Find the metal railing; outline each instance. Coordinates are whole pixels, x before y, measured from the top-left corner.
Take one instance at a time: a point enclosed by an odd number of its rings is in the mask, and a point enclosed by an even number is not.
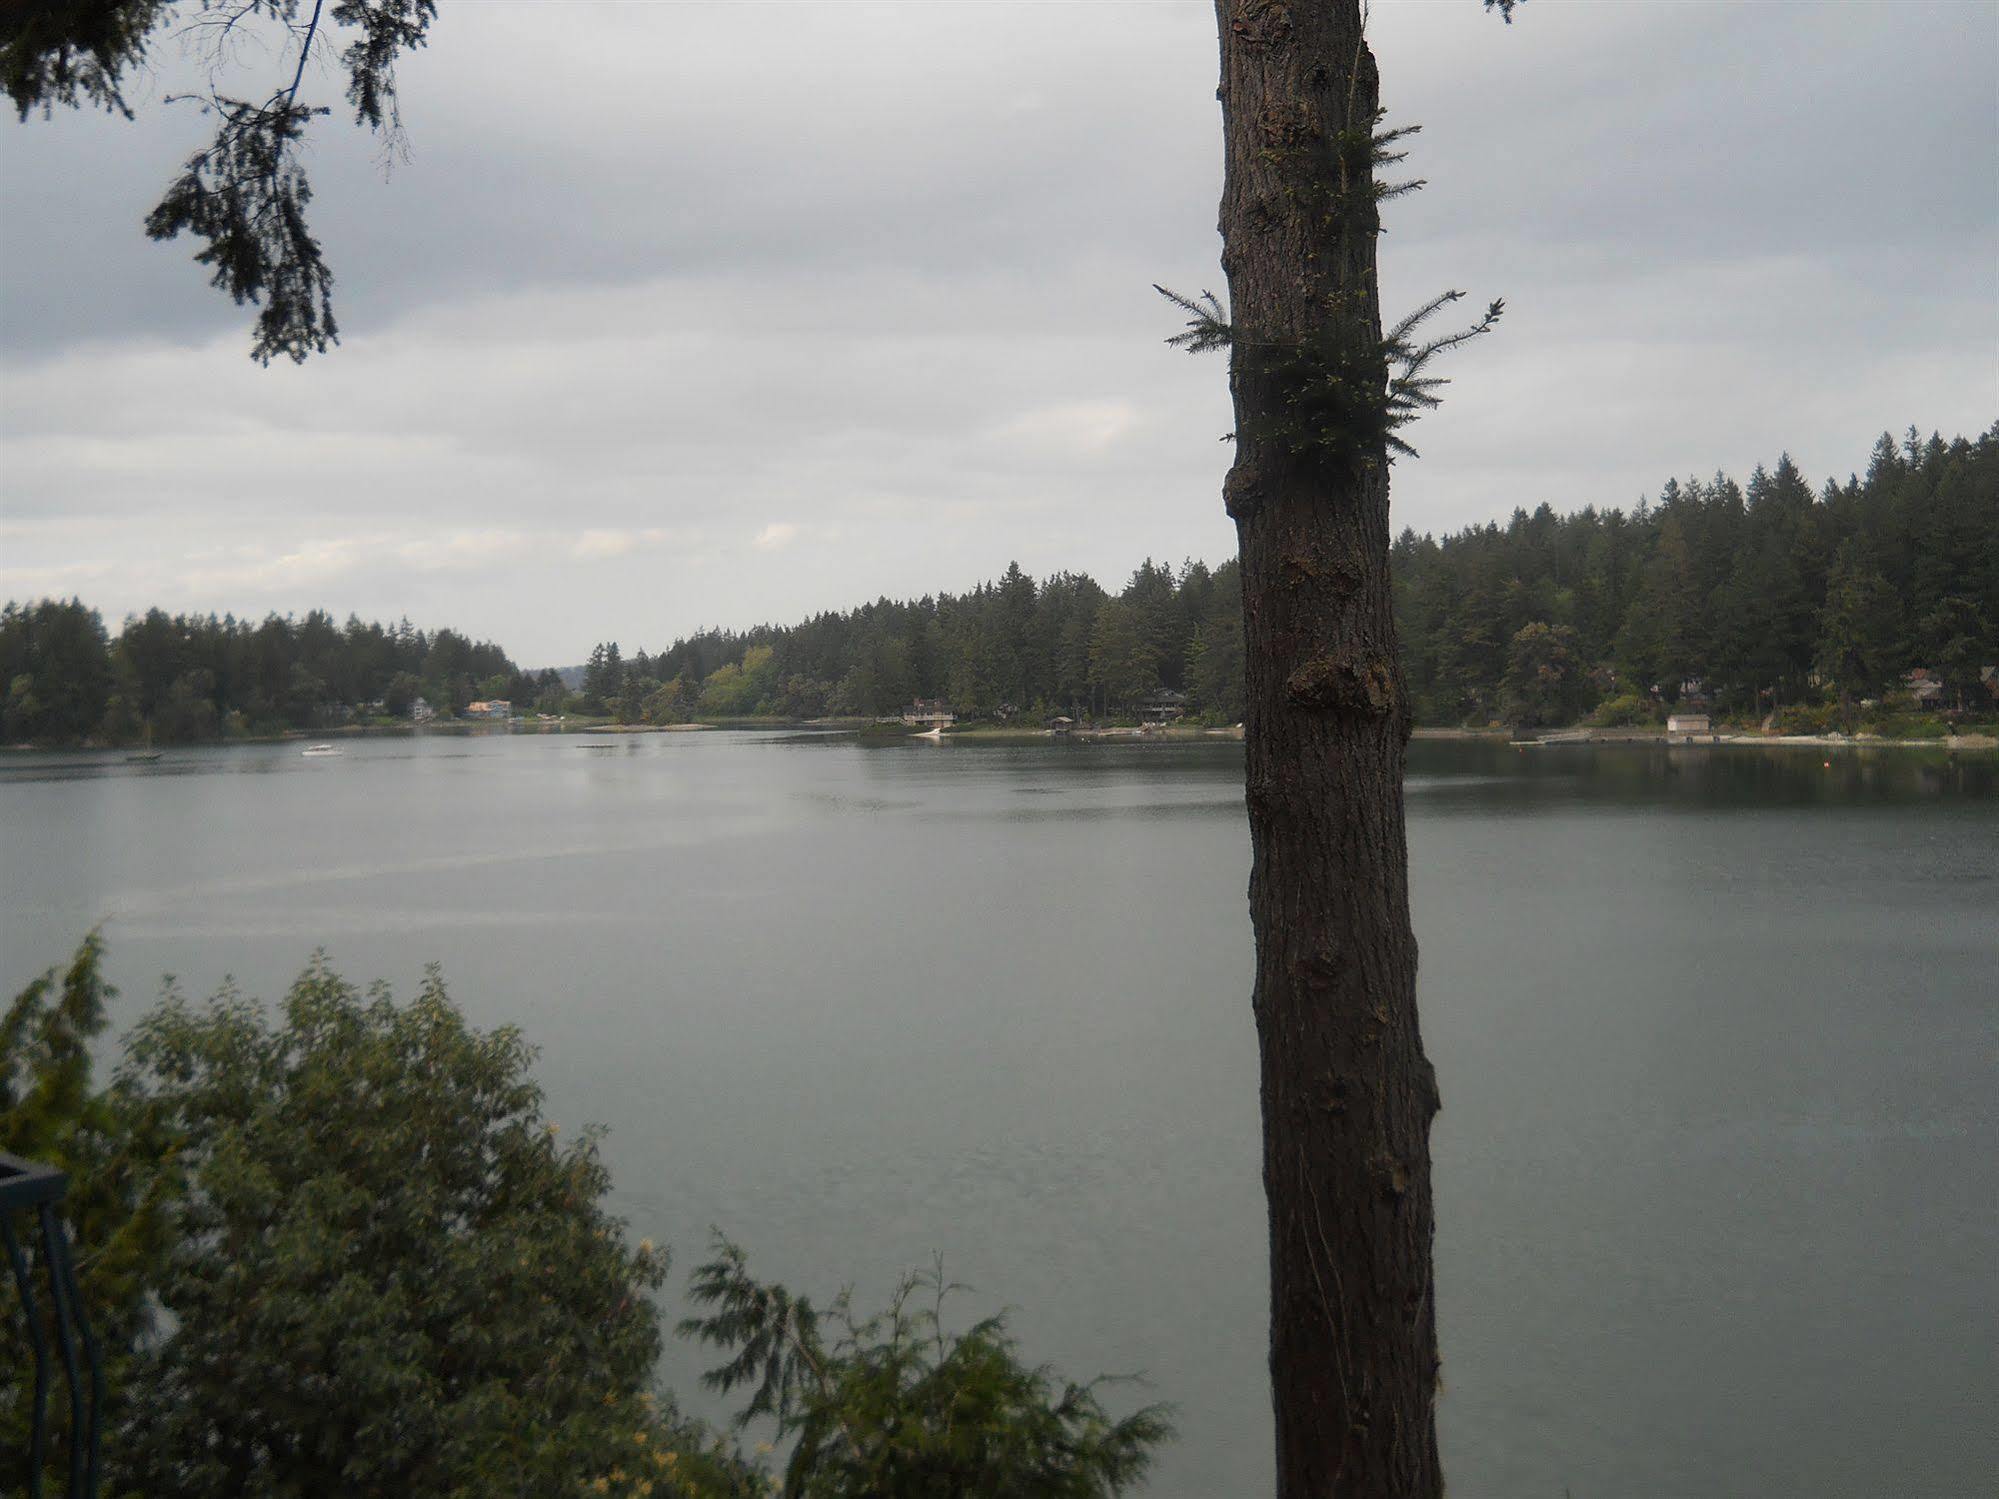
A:
[[[66,1190],[67,1178],[61,1171],[0,1152],[0,1237],[11,1268],[33,1356],[33,1386],[29,1446],[26,1455],[26,1492],[30,1499],[40,1499],[49,1445],[48,1407],[52,1378],[50,1335],[52,1330],[69,1395],[68,1499],[96,1499],[99,1473],[99,1420],[104,1400],[104,1380],[99,1349],[83,1306],[66,1233],[55,1209]],[[16,1215],[30,1215],[39,1228],[36,1258],[45,1273],[50,1310],[45,1316],[38,1301],[33,1267],[16,1228]]]

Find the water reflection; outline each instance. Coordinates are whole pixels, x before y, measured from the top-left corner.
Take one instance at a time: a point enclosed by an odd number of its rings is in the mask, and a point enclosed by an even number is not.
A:
[[[1897,747],[1578,745],[1527,747],[1491,742],[1417,740],[1409,748],[1409,789],[1413,797],[1526,810],[1552,803],[1682,803],[1701,806],[1791,806],[1906,803],[1944,798],[1984,798],[1999,792],[1999,752]]]

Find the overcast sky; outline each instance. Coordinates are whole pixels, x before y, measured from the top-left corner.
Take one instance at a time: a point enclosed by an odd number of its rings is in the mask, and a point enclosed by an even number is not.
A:
[[[1209,3],[599,4],[444,0],[431,47],[401,69],[411,155],[384,181],[376,142],[342,122],[338,78],[308,73],[306,95],[337,106],[314,138],[315,221],[334,269],[343,346],[301,368],[252,365],[248,315],[208,288],[187,244],[149,244],[139,223],[204,122],[159,100],[181,76],[171,47],[136,93],[138,122],[75,115],[0,128],[0,598],[78,594],[115,620],[146,605],[257,615],[321,607],[490,635],[528,666],[579,661],[599,638],[654,649],[701,625],[785,621],[878,596],[962,590],[1017,559],[1028,571],[1087,570],[1114,587],[1142,557],[1226,559],[1234,542],[1217,494],[1229,454],[1224,364],[1165,349],[1178,320],[1149,287],[1220,288],[1215,19]],[[1391,119],[1425,126],[1410,164],[1431,186],[1391,207],[1381,270],[1389,314],[1450,285],[1509,303],[1500,331],[1456,357],[1446,406],[1414,429],[1422,459],[1395,468],[1395,524],[1440,531],[1534,506],[1629,505],[1673,475],[1747,470],[1787,449],[1815,481],[1859,468],[1883,428],[1976,434],[1999,413],[1999,4],[1528,3],[1510,28],[1469,0],[1386,0],[1372,23]],[[249,56],[241,92],[265,89],[280,60]]]

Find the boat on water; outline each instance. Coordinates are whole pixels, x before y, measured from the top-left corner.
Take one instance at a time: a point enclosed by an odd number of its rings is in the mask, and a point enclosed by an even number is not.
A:
[[[301,751],[303,757],[314,758],[334,757],[341,754],[340,749],[329,743],[321,743],[308,746]]]
[[[146,750],[129,753],[125,756],[126,763],[141,764],[157,762],[162,758],[162,752],[157,750]]]

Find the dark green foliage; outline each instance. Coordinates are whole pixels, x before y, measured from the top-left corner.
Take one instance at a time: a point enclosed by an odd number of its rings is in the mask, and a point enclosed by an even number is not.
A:
[[[599,646],[578,700],[548,671],[529,676],[492,644],[315,614],[255,624],[152,612],[127,620],[115,643],[82,603],[43,603],[0,610],[0,737],[11,743],[127,737],[135,719],[161,743],[231,731],[318,727],[374,710],[400,715],[419,692],[443,714],[483,694],[552,713],[580,709],[661,724],[713,716],[893,715],[915,698],[944,699],[963,717],[1130,716],[1155,687],[1187,692],[1195,716],[1234,724],[1243,714],[1239,567],[1165,566],[1147,560],[1114,597],[1084,574],[1031,579],[1016,567],[965,594],[877,602],[784,627],[699,632],[654,655]],[[1844,543],[1859,538],[1895,602],[1895,623],[1876,632],[1871,680],[1880,686],[1921,665],[1947,681],[1953,706],[1981,706],[1980,668],[1999,657],[1999,427],[1977,438],[1878,444],[1869,474],[1814,495],[1787,457],[1743,487],[1728,479],[1668,481],[1655,504],[1557,514],[1549,506],[1436,539],[1405,531],[1391,553],[1398,631],[1416,715],[1424,723],[1484,722],[1500,715],[1512,641],[1529,623],[1571,628],[1586,687],[1578,712],[1620,694],[1667,703],[1696,681],[1726,713],[1761,712],[1832,687],[1821,648],[1831,569]]]
[[[207,0],[178,6],[166,0],[60,0],[8,6],[0,33],[0,76],[23,120],[33,111],[96,104],[131,117],[119,87],[126,70],[143,62],[151,38],[183,11],[189,17],[177,34],[207,48],[215,74],[227,71],[238,34],[255,32],[295,60],[260,103],[214,91],[199,102],[218,122],[213,142],[190,159],[145,221],[152,239],[173,239],[185,231],[204,243],[195,260],[211,268],[211,282],[238,302],[260,304],[251,356],[263,364],[280,355],[299,362],[339,341],[331,304],[332,275],[305,220],[311,192],[301,157],[307,125],[329,110],[297,102],[308,63],[332,32],[356,33],[339,56],[356,122],[394,138],[400,131],[394,67],[401,52],[424,45],[435,0],[313,0],[249,0],[227,5]]]
[[[312,194],[297,150],[309,121],[328,112],[283,101],[264,105],[218,98],[213,106],[221,121],[214,142],[193,156],[145,221],[150,238],[169,241],[185,231],[207,244],[194,258],[212,269],[211,284],[229,293],[237,304],[262,302],[251,356],[261,364],[282,353],[297,362],[339,341],[331,304],[332,277],[304,215]]]
[[[0,743],[129,742],[148,731],[158,743],[192,742],[231,732],[320,729],[379,713],[401,718],[420,694],[441,713],[457,711],[480,694],[527,703],[547,685],[516,668],[499,647],[448,631],[420,632],[404,621],[388,627],[351,618],[342,627],[320,610],[298,618],[271,616],[256,624],[229,617],[168,615],[156,609],[127,619],[116,641],[109,640],[97,615],[78,602],[10,605],[0,612]]]
[[[1522,627],[1510,642],[1506,673],[1501,685],[1501,712],[1509,724],[1522,729],[1572,723],[1587,705],[1591,695],[1583,663],[1577,653],[1577,633],[1571,626],[1533,622]]]
[[[1190,298],[1155,283],[1154,288],[1161,296],[1191,315],[1186,330],[1165,340],[1168,345],[1192,353],[1211,352],[1229,347],[1234,342],[1234,330],[1218,297],[1211,291],[1204,290],[1198,298]]]
[[[1195,562],[1176,571],[1147,559],[1115,599],[1087,576],[1063,574],[1036,581],[1011,564],[999,580],[965,593],[896,603],[885,599],[844,614],[828,613],[789,628],[763,626],[744,633],[702,632],[650,658],[642,650],[623,666],[627,677],[637,679],[647,721],[736,716],[814,717],[827,713],[870,717],[896,714],[917,698],[946,700],[959,715],[1037,724],[1048,715],[1131,717],[1147,697],[1161,688],[1189,693],[1191,713],[1232,722],[1240,715],[1240,594],[1234,562],[1213,571]],[[1205,641],[1210,664],[1200,675],[1194,672],[1196,640]]]
[[[1877,690],[1885,683],[1900,630],[1900,604],[1884,576],[1866,560],[1858,537],[1844,541],[1827,580],[1816,659],[1820,674],[1844,699]]]
[[[1246,709],[1246,671],[1244,631],[1239,613],[1230,618],[1207,618],[1196,632],[1189,652],[1187,689],[1191,699],[1224,722],[1240,722]]]
[[[1868,476],[1814,495],[1788,457],[1742,486],[1727,478],[1667,482],[1656,504],[1557,515],[1550,506],[1436,539],[1405,530],[1391,553],[1398,631],[1417,720],[1431,724],[1501,718],[1513,642],[1529,624],[1567,631],[1561,693],[1535,713],[1584,715],[1601,699],[1635,695],[1652,712],[1695,684],[1724,712],[1751,714],[1831,688],[1820,669],[1821,622],[1832,560],[1847,538],[1863,537],[1898,605],[1900,626],[1886,637],[1877,687],[1920,665],[1944,675],[1955,702],[1979,705],[1978,669],[1999,657],[1999,427],[1974,440],[1883,443]],[[821,683],[830,712],[890,713],[915,696],[946,698],[961,715],[995,712],[1008,702],[1027,713],[1128,713],[1153,685],[1188,692],[1196,715],[1233,724],[1243,713],[1239,569],[1233,561],[1211,572],[1195,563],[1174,574],[1148,561],[1114,599],[1085,577],[984,585],[967,595],[878,603],[786,627],[700,634],[648,659],[654,682],[701,681],[760,647],[774,652],[760,712],[785,713],[796,683]],[[684,694],[662,713],[683,718],[696,710]],[[1182,303],[1198,321],[1206,303]]]
[[[99,615],[78,601],[43,601],[26,607],[10,604],[0,612],[0,743],[65,742],[82,740],[96,730],[108,704],[113,680],[107,637]]]
[[[128,1376],[136,1344],[153,1324],[148,1295],[157,1284],[169,1249],[169,1156],[160,1137],[132,1127],[116,1093],[94,1087],[90,1046],[104,1031],[106,1002],[116,993],[101,978],[103,944],[95,931],[84,939],[66,971],[51,970],[27,986],[0,1018],[0,1149],[63,1170],[70,1180],[61,1208],[86,1313],[104,1356],[108,1395],[106,1425],[117,1428],[129,1413]],[[0,1489],[13,1477],[13,1455],[27,1450],[32,1364],[17,1352],[30,1346],[10,1280],[0,1299],[0,1451],[8,1456],[0,1471]],[[54,1474],[65,1470],[68,1434],[66,1402],[58,1400],[53,1409],[54,1459],[45,1492],[61,1492]],[[37,1260],[38,1238],[24,1233],[23,1250]],[[32,1267],[38,1284],[45,1284],[43,1267]]]
[[[108,1354],[107,1495],[195,1499],[593,1495],[736,1499],[768,1495],[772,1480],[729,1441],[651,1393],[666,1256],[646,1240],[633,1247],[603,1205],[610,1184],[592,1131],[564,1144],[528,1071],[533,1051],[511,1027],[483,1033],[467,1027],[433,970],[415,1002],[399,1006],[380,985],[363,996],[316,958],[275,1012],[228,990],[198,1007],[172,993],[137,1026],[113,1089],[93,1090],[89,1046],[105,1027],[101,942],[92,933],[66,971],[33,982],[0,1018],[0,1146],[70,1171],[65,1207],[88,1308]],[[860,1321],[842,1294],[823,1317],[807,1300],[750,1279],[741,1250],[720,1242],[716,1260],[695,1273],[693,1299],[715,1311],[684,1328],[733,1351],[711,1385],[754,1388],[744,1419],[768,1416],[794,1444],[784,1490],[803,1499],[1092,1499],[1126,1492],[1171,1430],[1159,1406],[1112,1420],[1097,1391],[1023,1364],[1000,1316],[955,1333],[944,1327],[942,1274],[906,1277],[883,1314]],[[19,1451],[28,1406],[24,1364],[0,1360],[0,1443]],[[59,1410],[53,1460],[67,1456]]]
[[[618,644],[614,641],[599,644],[594,648],[584,671],[579,693],[581,711],[592,714],[608,713],[620,697],[625,687],[625,671]]]
[[[1503,299],[1492,301],[1479,321],[1455,332],[1427,340],[1418,339],[1415,332],[1442,308],[1463,298],[1464,293],[1454,290],[1443,293],[1405,317],[1385,338],[1383,348],[1392,373],[1388,383],[1385,432],[1381,436],[1389,451],[1415,457],[1415,450],[1397,435],[1397,430],[1440,403],[1439,391],[1448,381],[1427,373],[1432,359],[1492,330],[1504,311]]]
[[[1660,705],[1648,697],[1635,693],[1626,693],[1601,701],[1588,716],[1588,723],[1596,727],[1623,728],[1661,723],[1665,716]]]
[[[38,109],[46,119],[55,106],[76,107],[91,105],[132,118],[121,89],[126,70],[144,63],[149,37],[169,7],[169,0],[38,0],[0,6],[0,79],[22,120]]]
[[[1091,663],[1093,678],[1102,688],[1109,702],[1122,705],[1136,704],[1158,688],[1160,655],[1136,606],[1122,599],[1109,601],[1099,610],[1091,640]]]
[[[807,1299],[751,1276],[742,1250],[717,1235],[714,1259],[693,1274],[689,1297],[712,1312],[683,1321],[681,1331],[730,1352],[729,1360],[703,1378],[714,1389],[751,1391],[739,1420],[770,1419],[794,1444],[784,1477],[784,1493],[797,1499],[1092,1499],[1125,1493],[1146,1474],[1154,1450],[1172,1435],[1165,1408],[1153,1405],[1114,1421],[1097,1398],[1103,1379],[1079,1385],[1023,1364],[1000,1315],[953,1334],[943,1322],[944,1302],[957,1290],[938,1270],[904,1277],[881,1314],[859,1319],[843,1291],[823,1314]]]
[[[1398,430],[1439,404],[1445,380],[1427,372],[1436,357],[1492,330],[1503,313],[1504,301],[1494,300],[1478,323],[1435,339],[1419,339],[1416,332],[1441,309],[1463,298],[1462,291],[1447,291],[1410,313],[1376,346],[1337,336],[1312,343],[1251,339],[1239,333],[1212,291],[1192,299],[1155,284],[1156,291],[1190,315],[1186,330],[1167,339],[1168,345],[1198,353],[1239,345],[1243,377],[1270,383],[1276,412],[1269,436],[1294,456],[1345,465],[1382,446],[1394,453],[1416,456]],[[1378,146],[1398,139],[1421,127],[1413,126],[1372,137]],[[1385,197],[1417,189],[1420,181],[1386,187]],[[1377,160],[1399,161],[1404,153],[1386,153]]]
[[[357,28],[362,34],[343,51],[342,64],[349,77],[348,101],[354,106],[356,123],[391,132],[401,129],[395,85],[394,65],[400,53],[425,46],[428,27],[437,12],[434,0],[339,0],[330,14],[334,24]]]
[[[541,1092],[527,1074],[533,1050],[509,1027],[483,1034],[467,1027],[433,971],[414,1003],[398,1006],[381,987],[363,997],[317,959],[286,997],[275,1023],[260,1004],[226,992],[202,1007],[171,996],[135,1030],[122,1076],[137,1122],[172,1141],[185,1189],[175,1204],[173,1247],[154,1290],[175,1321],[172,1336],[142,1350],[129,1378],[142,1393],[112,1450],[134,1489],[152,1495],[533,1495],[580,1492],[653,1420],[646,1396],[661,1336],[650,1293],[663,1281],[666,1259],[647,1242],[631,1247],[601,1204],[610,1182],[590,1132],[565,1143],[541,1114]]]
[[[1789,458],[1754,473],[1746,489],[1728,479],[1668,481],[1655,504],[1557,515],[1548,507],[1437,539],[1404,532],[1391,555],[1399,632],[1418,720],[1431,723],[1483,722],[1499,715],[1509,642],[1529,623],[1571,628],[1591,685],[1587,700],[1628,695],[1666,704],[1697,688],[1723,713],[1759,717],[1787,703],[1844,690],[1856,695],[1885,689],[1918,666],[1945,679],[1953,706],[1979,707],[1978,668],[1999,658],[1999,426],[1974,439],[1881,440],[1867,475],[1813,493]]]

